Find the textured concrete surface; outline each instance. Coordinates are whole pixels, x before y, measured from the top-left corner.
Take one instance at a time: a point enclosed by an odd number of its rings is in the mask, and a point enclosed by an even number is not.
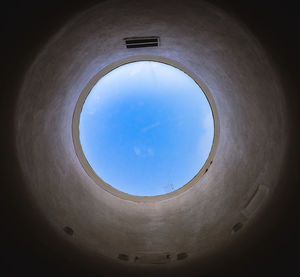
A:
[[[91,276],[92,267],[96,276],[154,276],[191,276],[191,272],[196,272],[195,276],[211,276],[204,272],[214,272],[216,276],[284,276],[298,270],[299,223],[299,206],[297,198],[299,193],[298,160],[299,146],[297,92],[292,82],[297,80],[297,54],[294,34],[296,18],[291,17],[296,14],[287,0],[283,6],[265,1],[246,1],[241,5],[213,0],[228,10],[234,9],[257,33],[267,52],[245,27],[222,12],[200,3],[170,1],[164,4],[156,2],[108,1],[84,14],[76,1],[42,2],[30,0],[16,6],[12,4],[11,12],[3,7],[1,20],[3,28],[2,87],[3,104],[1,112],[4,116],[2,139],[1,223],[1,275],[6,276],[19,276],[29,272],[29,276]],[[198,78],[208,86],[216,102],[220,118],[220,140],[213,164],[198,184],[175,198],[155,203],[137,203],[121,200],[103,191],[87,177],[74,152],[71,133],[72,112],[81,90],[94,75],[111,62],[141,54],[169,58],[178,62],[196,74]],[[121,39],[128,35],[154,35],[161,35],[162,46],[158,49],[125,50]],[[272,59],[281,62],[279,77]],[[77,18],[68,17],[78,10]],[[258,238],[257,233],[263,234],[264,240]],[[57,26],[64,26],[58,33]],[[277,224],[272,223],[278,217]]]
[[[26,178],[26,188],[51,227],[62,239],[67,240],[82,252],[98,259],[107,259],[121,263],[126,263],[130,266],[137,266],[136,259],[145,260],[143,264],[162,263],[164,267],[171,267],[205,258],[227,249],[234,241],[252,234],[248,230],[278,189],[278,182],[286,151],[288,128],[284,92],[277,74],[260,45],[247,29],[221,11],[204,3],[186,2],[140,2],[109,1],[80,14],[63,27],[48,43],[37,57],[26,74],[19,98],[16,113],[16,141],[20,165]],[[175,197],[161,201],[139,203],[118,198],[100,188],[84,171],[75,153],[72,138],[72,117],[78,97],[91,78],[105,67],[119,60],[138,55],[147,55],[166,58],[176,61],[193,72],[209,89],[215,101],[220,121],[220,137],[213,163],[206,174],[190,189]],[[123,37],[154,35],[160,36],[161,44],[159,48],[126,49],[122,41]],[[187,258],[182,261],[177,259],[179,253],[187,253]],[[127,256],[124,260],[118,258],[120,254]]]

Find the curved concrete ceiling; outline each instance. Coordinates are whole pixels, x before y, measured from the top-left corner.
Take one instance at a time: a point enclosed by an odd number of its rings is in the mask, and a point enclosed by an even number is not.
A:
[[[276,188],[286,149],[288,134],[284,93],[276,75],[260,45],[249,32],[225,14],[206,4],[192,2],[188,5],[180,1],[170,7],[170,2],[124,2],[115,1],[102,4],[79,15],[62,28],[38,56],[26,75],[21,92],[16,114],[17,144],[20,163],[27,180],[27,185],[45,218],[50,222],[52,228],[81,249],[102,257],[118,260],[119,254],[128,255],[128,265],[135,264],[144,257],[148,265],[154,262],[168,263],[168,266],[178,265],[177,255],[185,252],[188,256],[187,261],[201,258],[218,251],[237,238],[232,233],[233,225],[244,224],[241,233],[246,233],[255,212],[271,199]],[[193,187],[177,196],[161,201],[138,203],[121,199],[98,187],[83,169],[74,150],[71,125],[77,99],[90,80],[100,71],[110,65],[134,56],[153,56],[173,60],[187,68],[208,87],[216,104],[220,122],[220,136],[214,160],[208,171]],[[141,36],[145,34],[160,36],[160,47],[127,49],[122,41],[124,37]],[[63,230],[66,225],[74,230],[73,237],[66,237]]]
[[[54,235],[56,240],[92,262],[113,266],[128,272],[139,272],[172,273],[195,264],[210,265],[220,260],[226,253],[255,238],[257,233],[257,226],[262,220],[267,224],[268,209],[279,197],[284,188],[282,183],[283,171],[286,167],[292,122],[288,112],[286,92],[276,68],[261,44],[244,25],[209,3],[190,1],[116,1],[105,1],[85,11],[72,18],[49,40],[28,68],[19,91],[15,114],[15,139],[19,164],[24,178],[23,188],[35,210],[43,218],[45,227]],[[83,90],[93,77],[105,68],[119,62],[140,57],[171,60],[190,72],[208,88],[215,103],[219,117],[220,133],[215,155],[211,165],[202,177],[189,189],[172,197],[155,201],[133,201],[113,195],[95,184],[82,167],[75,152],[72,136],[72,121],[77,100]],[[150,48],[126,49],[122,38],[146,35],[160,36],[160,47]]]

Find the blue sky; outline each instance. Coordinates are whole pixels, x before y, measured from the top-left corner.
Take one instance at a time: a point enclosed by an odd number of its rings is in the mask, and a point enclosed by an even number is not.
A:
[[[206,97],[195,81],[182,71],[167,64],[150,61],[139,61],[123,65],[115,69],[100,79],[87,97],[81,113],[79,127],[81,147],[90,165],[100,178],[113,187],[123,192],[140,196],[151,196],[164,194],[175,190],[183,186],[195,176],[202,167],[208,157],[213,141],[214,130],[212,113]]]

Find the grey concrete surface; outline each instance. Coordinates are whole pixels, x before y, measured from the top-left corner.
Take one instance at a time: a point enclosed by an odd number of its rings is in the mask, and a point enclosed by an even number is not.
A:
[[[278,181],[286,150],[288,129],[284,92],[276,72],[270,63],[262,47],[247,29],[221,11],[207,4],[190,1],[171,3],[167,1],[161,2],[109,1],[80,14],[63,27],[49,42],[37,57],[26,74],[20,94],[16,113],[17,147],[20,164],[27,181],[26,185],[37,205],[54,232],[87,254],[104,259],[111,259],[124,264],[118,257],[119,253],[128,255],[128,266],[136,266],[135,257],[167,253],[170,261],[160,266],[176,266],[223,251],[235,240],[242,236],[251,236],[248,228],[278,190]],[[220,121],[220,137],[213,163],[208,172],[189,190],[175,197],[161,201],[136,203],[113,196],[95,184],[83,169],[75,153],[72,138],[72,117],[78,97],[90,79],[105,67],[116,61],[138,55],[147,55],[167,58],[180,63],[193,72],[209,89],[215,101]],[[160,35],[161,43],[159,48],[126,49],[122,41],[124,37],[146,35]],[[188,259],[177,261],[177,253],[188,253]],[[64,229],[68,225],[75,233],[71,236],[67,236]],[[244,227],[233,233],[232,227],[241,222]],[[259,201],[254,202],[256,190],[260,192]]]
[[[36,204],[36,209],[47,223],[50,232],[88,258],[118,266],[129,267],[133,270],[149,267],[159,271],[182,267],[194,263],[202,263],[219,254],[224,255],[242,240],[252,240],[259,221],[262,217],[267,222],[264,212],[282,191],[285,184],[280,181],[287,164],[285,158],[291,122],[285,100],[288,92],[283,88],[275,67],[258,41],[243,25],[212,6],[200,2],[184,1],[167,1],[163,3],[156,1],[108,1],[73,18],[47,43],[28,69],[21,87],[15,117],[16,144],[19,164],[26,179],[21,188],[31,195],[30,202]],[[200,181],[187,191],[173,198],[156,202],[138,203],[121,199],[104,191],[89,178],[81,166],[74,150],[71,125],[74,108],[81,91],[93,76],[110,63],[137,55],[148,55],[168,58],[180,63],[193,72],[209,89],[216,103],[220,120],[220,139],[212,166]],[[156,49],[125,49],[121,38],[134,35],[160,35],[162,45]],[[127,255],[128,259],[120,259],[120,254]],[[181,261],[177,257],[187,257]],[[153,262],[163,263],[153,266]]]

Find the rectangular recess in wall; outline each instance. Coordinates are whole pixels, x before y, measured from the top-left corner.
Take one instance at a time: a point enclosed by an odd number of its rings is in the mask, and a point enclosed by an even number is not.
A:
[[[159,45],[159,37],[157,36],[151,36],[149,37],[136,37],[124,38],[125,42],[127,48],[135,48],[152,47],[158,47]]]
[[[164,264],[170,262],[170,254],[168,253],[140,253],[135,256],[134,261],[135,263],[144,264]]]

